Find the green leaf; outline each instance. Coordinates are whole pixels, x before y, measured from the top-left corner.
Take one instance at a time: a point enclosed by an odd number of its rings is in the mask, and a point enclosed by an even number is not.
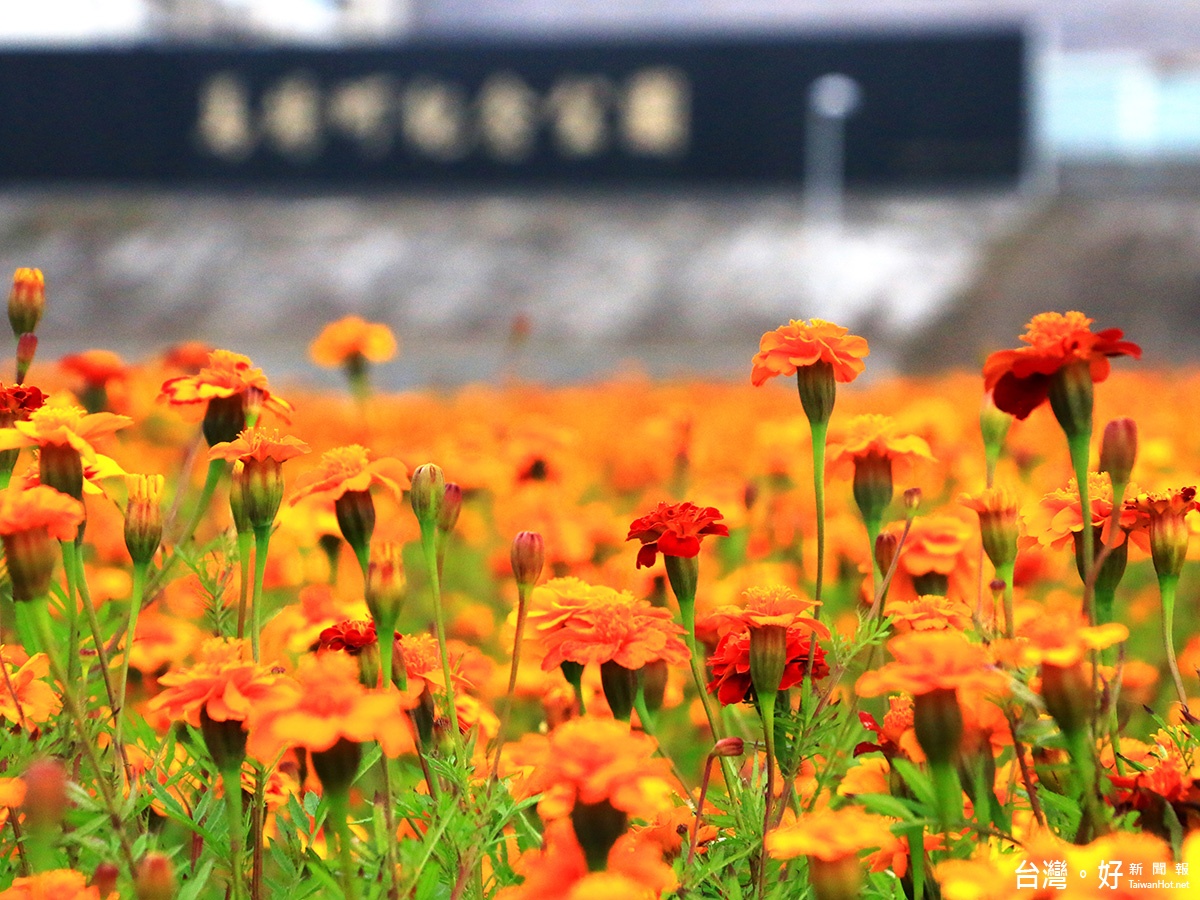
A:
[[[912,763],[908,760],[897,757],[891,761],[894,769],[902,778],[909,789],[922,805],[930,809],[936,808],[935,792],[930,778]]]

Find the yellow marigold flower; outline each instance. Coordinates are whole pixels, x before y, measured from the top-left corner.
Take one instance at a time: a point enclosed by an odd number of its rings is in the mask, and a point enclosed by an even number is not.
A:
[[[388,361],[397,355],[398,343],[391,329],[380,323],[369,323],[359,316],[351,315],[326,325],[309,347],[310,358],[319,366],[333,368],[348,364],[355,359],[378,363]]]
[[[1034,545],[1055,550],[1068,549],[1075,535],[1083,531],[1083,520],[1077,482],[1072,478],[1065,487],[1046,494],[1035,504],[1024,507],[1021,513],[1024,533],[1017,542],[1022,549]],[[1103,530],[1100,535],[1106,544],[1109,540],[1113,497],[1110,476],[1104,472],[1088,472],[1088,488],[1092,526]],[[1137,516],[1135,511],[1126,507],[1120,515],[1121,529],[1113,542],[1117,547],[1124,543],[1127,530],[1135,524]],[[1127,496],[1136,497],[1139,489],[1132,484],[1127,487]]]
[[[372,460],[370,450],[358,444],[330,449],[323,453],[316,467],[297,477],[291,504],[306,496],[320,494],[335,500],[347,493],[367,491],[373,485],[381,486],[397,498],[409,487],[410,481],[407,467],[397,459],[386,457]]]
[[[82,408],[71,405],[46,405],[34,411],[27,420],[14,422],[11,428],[0,429],[0,450],[5,450],[37,446],[43,453],[49,448],[71,447],[83,460],[92,461],[97,457],[92,443],[130,425],[133,421],[130,417],[106,412],[86,413]]]

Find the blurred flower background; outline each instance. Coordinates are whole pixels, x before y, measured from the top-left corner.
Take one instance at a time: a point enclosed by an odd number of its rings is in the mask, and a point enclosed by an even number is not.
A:
[[[130,356],[189,337],[248,353],[282,377],[307,364],[291,350],[319,324],[351,313],[390,325],[406,342],[401,359],[380,373],[381,387],[464,382],[505,372],[564,381],[605,374],[629,360],[654,374],[693,372],[740,377],[745,344],[789,317],[817,315],[841,322],[871,340],[873,373],[975,364],[1037,311],[1079,308],[1142,337],[1149,365],[1195,358],[1199,325],[1190,313],[1200,286],[1200,6],[1180,0],[864,0],[835,4],[806,0],[647,0],[568,6],[537,0],[51,0],[8,9],[0,25],[0,55],[16,58],[32,78],[41,51],[318,48],[406,53],[439,42],[675,41],[825,35],[957,33],[1018,27],[1025,36],[1024,144],[1020,176],[999,184],[858,185],[852,177],[844,200],[806,176],[743,187],[714,177],[701,187],[552,182],[530,189],[497,182],[335,187],[297,177],[284,185],[119,182],[94,178],[24,179],[0,166],[0,268],[36,265],[51,275],[45,353],[59,356],[99,344]],[[0,128],[6,142],[29,119],[18,102],[8,102]],[[59,152],[51,135],[39,144],[49,156]],[[954,102],[986,104],[985,97],[965,95]],[[852,110],[847,155],[855,154]],[[7,97],[21,97],[20,77]]]

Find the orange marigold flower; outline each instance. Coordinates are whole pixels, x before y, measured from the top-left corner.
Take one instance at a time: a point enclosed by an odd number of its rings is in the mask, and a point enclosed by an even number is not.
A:
[[[310,358],[318,365],[331,368],[344,365],[356,358],[372,362],[386,362],[396,355],[398,347],[397,341],[391,329],[380,323],[369,323],[359,316],[352,315],[327,324],[309,347]]]
[[[875,414],[865,414],[853,418],[847,422],[839,436],[831,438],[828,457],[830,474],[837,477],[852,477],[855,473],[855,466],[859,461],[874,458],[889,460],[893,466],[910,467],[919,460],[935,461],[927,442],[919,436],[899,433],[897,424],[890,416]]]
[[[168,672],[159,679],[159,684],[166,689],[149,702],[150,711],[163,710],[172,720],[183,721],[194,727],[200,727],[202,712],[215,722],[235,721],[245,722],[260,705],[280,690],[280,677],[270,669],[249,659],[249,644],[245,639],[211,638],[202,645],[193,666]]]
[[[923,631],[946,630],[964,631],[972,625],[972,612],[966,600],[926,594],[911,600],[902,598],[889,600],[886,614],[891,617],[897,634],[912,631]]]
[[[513,782],[513,797],[522,798],[543,794],[537,809],[546,821],[566,818],[577,803],[593,805],[605,802],[632,817],[647,819],[672,806],[673,791],[668,760],[655,756],[656,742],[650,736],[632,730],[628,724],[617,720],[584,716],[561,725],[547,736],[528,735],[512,749],[512,759],[518,766],[529,769],[528,775]]]
[[[896,575],[893,581],[889,602],[900,596],[912,597],[927,594],[963,597],[974,590],[973,577],[975,566],[971,552],[975,529],[962,518],[952,515],[936,514],[914,518],[902,549]],[[884,533],[900,536],[905,523],[895,523],[885,528]]]
[[[766,835],[766,850],[774,859],[791,859],[800,855],[827,862],[835,862],[852,857],[864,850],[891,848],[900,842],[892,833],[888,819],[867,812],[860,807],[851,805],[837,810],[826,808],[803,814],[795,822],[774,829]]]
[[[729,536],[728,526],[719,522],[724,517],[720,511],[712,507],[701,508],[690,502],[670,504],[661,501],[654,510],[632,522],[626,540],[639,539],[643,545],[637,554],[637,568],[653,565],[658,552],[666,556],[693,557],[698,556],[702,537],[710,535]]]
[[[304,473],[297,478],[293,495],[290,502],[295,503],[307,495],[322,494],[334,500],[349,492],[367,491],[373,485],[380,485],[398,498],[410,484],[407,467],[397,459],[386,457],[371,461],[369,450],[361,445],[349,445],[329,450],[322,454],[316,468]]]
[[[416,707],[418,695],[411,690],[404,693],[391,689],[370,691],[360,683],[358,663],[346,653],[325,653],[306,657],[301,661],[295,680],[282,681],[280,687],[255,707],[248,748],[259,759],[271,759],[285,747],[303,747],[315,752],[328,751],[341,740],[359,743],[378,741],[385,754],[394,757],[416,750],[411,727],[404,712]]]
[[[830,632],[823,624],[805,613],[815,609],[818,604],[813,600],[802,597],[790,588],[780,585],[762,587],[754,586],[742,592],[742,598],[745,605],[741,607],[728,605],[719,608],[709,615],[710,621],[720,634],[743,628],[750,629],[775,626],[784,628],[801,627],[815,632],[822,638],[830,638]]]
[[[1036,504],[1024,507],[1021,514],[1024,533],[1019,539],[1019,546],[1023,549],[1036,545],[1055,550],[1068,549],[1076,535],[1083,532],[1083,518],[1077,482],[1072,478],[1065,487],[1046,494]],[[1110,537],[1113,494],[1110,476],[1104,472],[1088,472],[1088,490],[1091,509],[1091,526],[1101,530],[1102,541],[1107,543]],[[1136,511],[1126,506],[1120,514],[1120,531],[1113,542],[1115,546],[1123,545],[1128,531],[1138,521]],[[1127,489],[1127,496],[1136,497],[1139,489],[1131,483]]]
[[[84,874],[68,869],[58,869],[39,873],[31,876],[16,878],[9,889],[0,892],[0,900],[102,900],[98,887],[88,886]]]
[[[863,712],[858,713],[861,724],[876,735],[876,742],[862,741],[854,749],[854,756],[876,751],[882,752],[888,760],[900,756],[919,763],[925,761],[925,755],[916,739],[914,727],[914,705],[911,696],[901,695],[888,698],[889,707],[881,726],[871,714]]]
[[[986,361],[983,370],[985,389],[994,390],[994,402],[998,408],[1022,420],[1048,399],[1051,377],[1060,370],[1075,363],[1087,363],[1092,382],[1102,382],[1108,377],[1110,369],[1109,357],[1128,355],[1139,359],[1142,351],[1137,344],[1122,340],[1123,332],[1115,327],[1094,334],[1090,329],[1093,320],[1076,311],[1063,314],[1047,312],[1033,316],[1020,339],[1028,346],[992,353]]]
[[[683,629],[675,623],[669,610],[653,606],[649,601],[603,586],[593,586],[574,578],[558,578],[535,590],[537,608],[529,616],[530,627],[535,630],[546,653],[542,663],[543,670],[551,670],[567,660],[581,664],[614,662],[625,668],[636,670],[660,659],[672,665],[684,665],[689,658],[687,647],[680,639]]]
[[[282,462],[310,452],[309,446],[304,442],[292,436],[280,436],[277,430],[268,431],[257,427],[251,427],[241,432],[234,441],[217,443],[210,449],[209,456],[210,460],[221,459],[231,462],[262,462],[268,460]]]
[[[0,535],[14,535],[43,528],[53,539],[61,541],[74,539],[78,527],[84,520],[84,506],[76,499],[44,485],[36,485],[23,490],[11,488],[0,492]]]
[[[1131,528],[1135,532],[1147,534],[1151,553],[1156,571],[1161,575],[1178,575],[1185,560],[1191,530],[1186,521],[1187,513],[1200,508],[1196,487],[1190,486],[1170,490],[1137,494],[1126,502],[1126,509],[1134,512],[1136,517]]]
[[[970,643],[961,633],[942,631],[938,632],[912,632],[892,638],[886,646],[894,660],[878,670],[869,671],[860,676],[856,688],[860,696],[871,697],[890,692],[903,692],[916,695],[942,690],[966,689],[994,693],[1003,691],[1007,683],[1006,676],[993,665],[985,646]]]
[[[77,377],[90,386],[105,386],[109,381],[125,378],[128,373],[128,367],[121,357],[113,351],[102,349],[90,349],[83,352],[62,357],[59,361],[59,366],[63,372]]]
[[[9,649],[0,644],[0,664],[7,669],[7,676],[0,684],[0,717],[25,730],[48,723],[61,710],[61,700],[52,687],[44,680],[49,672],[49,658],[43,653],[37,653],[18,666],[11,658]]]
[[[71,405],[42,406],[31,413],[27,420],[14,422],[10,428],[0,429],[0,451],[25,447],[71,447],[83,460],[94,461],[97,455],[92,445],[95,441],[130,425],[133,420],[126,416],[103,412],[87,414],[82,408]]]
[[[224,350],[214,350],[209,355],[207,365],[194,375],[177,376],[164,382],[158,399],[179,407],[206,403],[212,400],[242,397],[253,390],[264,408],[271,410],[285,419],[292,411],[292,406],[272,392],[266,377],[260,368],[254,367],[250,359],[244,355]]]
[[[1017,666],[1047,665],[1061,667],[1071,667],[1083,662],[1092,651],[1103,649],[1129,639],[1129,629],[1121,623],[1111,623],[1090,627],[1080,618],[1061,613],[1056,615],[1041,615],[1028,619],[1017,628],[1016,636],[1012,641],[1002,640],[993,644],[997,656]]]
[[[794,375],[797,369],[823,362],[830,364],[837,382],[850,383],[866,368],[863,359],[869,355],[868,342],[862,337],[849,334],[847,328],[819,319],[809,321],[795,320],[761,336],[759,352],[753,357],[751,378],[754,385],[759,386],[771,377]]]

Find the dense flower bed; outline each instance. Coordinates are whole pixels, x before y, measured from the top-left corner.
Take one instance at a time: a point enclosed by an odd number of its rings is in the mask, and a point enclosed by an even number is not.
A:
[[[1139,370],[1133,343],[1075,313],[1036,316],[1020,349],[996,352],[978,373],[870,382],[867,342],[828,322],[793,322],[763,337],[748,384],[651,383],[633,376],[590,386],[477,385],[452,393],[375,394],[369,375],[398,350],[387,328],[352,318],[329,326],[309,348],[314,362],[346,369],[348,394],[276,386],[244,355],[188,344],[132,365],[101,349],[49,363],[35,356],[43,288],[40,272],[18,270],[10,301],[18,379],[0,394],[0,529],[6,565],[0,614],[0,898],[448,898],[866,897],[1194,896],[1200,867],[1199,635],[1194,634],[1198,435],[1188,414],[1200,374]]]

